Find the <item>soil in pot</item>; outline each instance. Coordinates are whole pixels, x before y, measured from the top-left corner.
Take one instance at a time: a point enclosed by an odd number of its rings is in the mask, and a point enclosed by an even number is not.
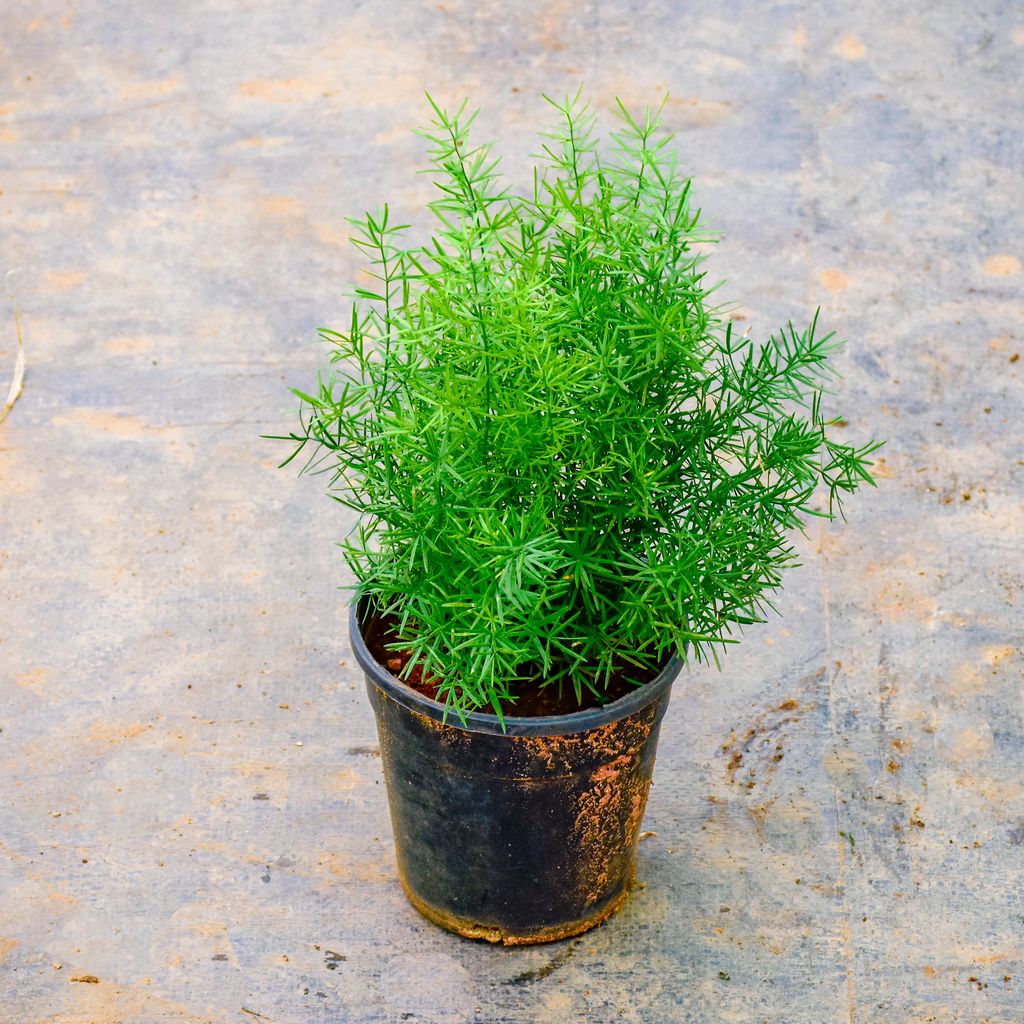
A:
[[[611,676],[608,686],[599,697],[588,690],[584,690],[579,701],[572,687],[565,686],[524,684],[514,703],[503,708],[505,715],[517,717],[531,717],[565,715],[604,705],[620,698],[656,677],[658,671],[645,671],[632,666],[620,666]],[[394,649],[390,646],[397,641],[397,617],[375,615],[367,620],[364,627],[364,638],[370,651],[378,663],[412,689],[434,700],[438,700],[437,690],[441,680],[436,677],[425,676],[420,665],[415,665],[405,674],[412,654],[408,649]]]

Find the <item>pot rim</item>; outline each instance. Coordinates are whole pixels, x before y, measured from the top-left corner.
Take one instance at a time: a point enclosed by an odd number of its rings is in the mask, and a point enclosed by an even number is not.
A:
[[[675,655],[654,679],[611,703],[562,715],[540,716],[504,716],[502,720],[495,714],[477,711],[469,713],[463,719],[444,705],[411,688],[377,662],[369,650],[362,633],[362,619],[371,595],[364,595],[350,604],[349,623],[352,650],[366,677],[390,698],[406,708],[447,726],[468,732],[513,736],[561,736],[588,731],[620,720],[651,705],[667,691],[683,668],[684,661]]]

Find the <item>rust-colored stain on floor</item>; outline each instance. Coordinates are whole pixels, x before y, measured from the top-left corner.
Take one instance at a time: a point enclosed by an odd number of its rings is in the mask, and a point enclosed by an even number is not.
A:
[[[790,1024],[1017,1024],[1024,1020],[1024,708],[1022,704],[1022,376],[1024,369],[1023,12],[1002,0],[974,4],[528,3],[107,4],[16,0],[0,8],[0,272],[20,314],[28,372],[0,434],[0,1024],[337,1024],[341,1022],[784,1022]],[[731,315],[757,336],[814,313],[852,342],[841,358],[846,434],[887,437],[876,490],[859,498],[845,527],[812,528],[774,618],[727,653],[721,673],[698,667],[678,681],[665,722],[638,855],[641,886],[612,921],[566,945],[499,950],[435,930],[406,903],[399,887],[372,715],[345,634],[343,570],[333,543],[350,524],[311,482],[275,468],[283,453],[261,437],[290,425],[287,385],[307,386],[320,359],[314,328],[345,321],[344,288],[361,270],[344,218],[386,200],[410,218],[430,193],[414,128],[428,117],[423,92],[482,105],[481,131],[501,140],[512,180],[522,178],[547,109],[539,95],[572,93],[580,82],[597,102],[655,103],[669,89],[666,113],[699,201],[724,239],[707,268],[743,303]],[[0,348],[0,394],[6,394],[18,348],[7,294]]]

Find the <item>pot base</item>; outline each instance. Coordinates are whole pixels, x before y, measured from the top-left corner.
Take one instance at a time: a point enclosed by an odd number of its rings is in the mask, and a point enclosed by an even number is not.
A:
[[[400,872],[399,878],[406,897],[411,905],[428,921],[462,937],[510,946],[532,945],[558,941],[574,937],[602,924],[622,907],[635,883],[635,875],[630,879],[629,884],[598,912],[580,919],[524,933],[513,933],[444,912],[427,904],[413,893]]]

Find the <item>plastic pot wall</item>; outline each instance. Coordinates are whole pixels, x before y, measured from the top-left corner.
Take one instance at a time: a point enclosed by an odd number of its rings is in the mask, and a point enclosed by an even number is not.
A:
[[[636,848],[653,770],[659,727],[680,662],[673,660],[656,679],[608,705],[561,716],[505,719],[505,732],[496,716],[475,712],[463,722],[434,701],[406,686],[377,662],[367,649],[360,626],[367,604],[352,607],[350,623],[353,650],[365,674],[370,701],[375,712],[401,882],[412,905],[432,922],[465,936],[510,944],[538,943],[572,936],[602,922],[622,904],[634,879]]]

